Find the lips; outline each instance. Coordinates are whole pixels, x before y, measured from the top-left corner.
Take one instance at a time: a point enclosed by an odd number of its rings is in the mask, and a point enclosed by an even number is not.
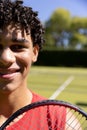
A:
[[[21,70],[19,69],[15,69],[11,68],[13,69],[6,69],[8,70],[4,69],[0,69],[0,78],[11,78]]]

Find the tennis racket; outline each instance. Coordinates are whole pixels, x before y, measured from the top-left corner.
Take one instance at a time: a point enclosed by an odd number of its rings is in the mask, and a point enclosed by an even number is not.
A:
[[[0,128],[0,130],[33,130],[87,130],[87,113],[85,112],[81,109],[75,105],[71,104],[67,102],[56,100],[41,100],[43,101],[36,102],[28,105],[18,110],[10,117],[7,120]]]

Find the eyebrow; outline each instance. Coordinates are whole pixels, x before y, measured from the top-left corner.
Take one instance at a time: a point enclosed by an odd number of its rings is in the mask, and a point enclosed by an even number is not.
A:
[[[23,38],[19,39],[15,38],[12,38],[12,42],[23,43],[29,42],[29,41]]]

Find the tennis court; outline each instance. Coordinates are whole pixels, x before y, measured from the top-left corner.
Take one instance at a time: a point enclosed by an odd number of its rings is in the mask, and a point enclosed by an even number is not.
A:
[[[31,70],[30,74],[28,78],[28,84],[30,89],[43,96],[48,98],[62,100],[72,103],[73,103],[80,106],[80,107],[86,111],[87,111],[87,69],[85,68],[75,68],[57,67],[41,67],[33,66]]]

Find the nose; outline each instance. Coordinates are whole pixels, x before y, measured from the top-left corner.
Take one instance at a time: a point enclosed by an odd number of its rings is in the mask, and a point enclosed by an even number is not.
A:
[[[4,48],[0,53],[0,65],[7,66],[11,65],[15,60],[15,58],[14,54],[11,50],[10,48]]]

